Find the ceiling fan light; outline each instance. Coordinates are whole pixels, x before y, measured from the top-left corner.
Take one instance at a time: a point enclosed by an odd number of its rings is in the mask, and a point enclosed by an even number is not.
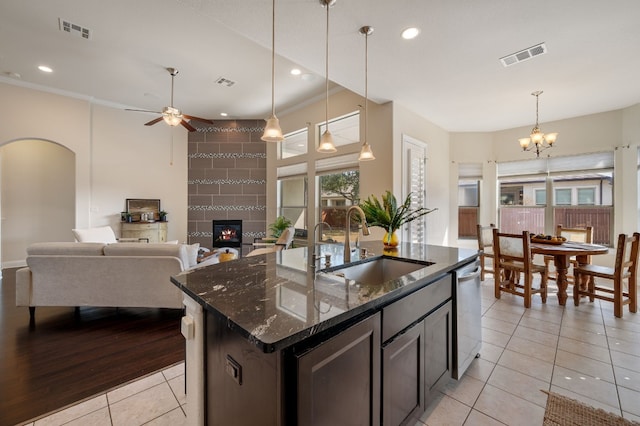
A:
[[[365,142],[362,146],[359,156],[358,160],[361,161],[368,161],[375,160],[375,157],[368,142]]]
[[[266,124],[263,135],[262,134],[261,140],[268,142],[280,142],[284,140],[284,137],[282,133],[281,127],[280,127],[278,118],[273,114],[266,122]]]
[[[176,108],[170,107],[164,107],[162,113],[163,119],[168,125],[172,126],[176,126],[180,124],[183,118],[183,116],[180,110]]]
[[[317,152],[322,153],[333,153],[337,151],[333,139],[332,135],[328,129],[322,134],[321,138],[320,143],[317,149]]]
[[[182,119],[182,115],[167,114],[163,114],[163,119],[168,125],[173,126],[177,126],[181,123]]]

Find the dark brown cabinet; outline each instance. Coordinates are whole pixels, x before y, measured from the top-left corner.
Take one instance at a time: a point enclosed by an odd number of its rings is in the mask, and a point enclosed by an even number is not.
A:
[[[349,328],[305,353],[297,355],[298,425],[380,425],[380,314],[378,313]]]
[[[382,329],[383,340],[382,351],[382,416],[384,425],[398,425],[414,423],[429,404],[431,391],[443,382],[451,377],[452,357],[452,302],[452,275],[445,275],[435,282],[383,308]]]
[[[207,424],[323,425],[401,425],[415,423],[429,404],[433,389],[452,376],[452,277],[448,273],[433,282],[383,307],[362,320],[336,329],[324,338],[317,337],[280,351],[265,353],[231,328],[222,317],[206,313],[206,414]]]
[[[425,344],[424,337],[425,333],[424,321],[420,321],[403,334],[399,335],[382,349],[383,377],[382,413],[384,425],[398,425],[402,423],[413,415],[421,413],[424,409],[424,350]]]
[[[432,392],[438,385],[452,377],[452,347],[453,340],[452,333],[452,303],[449,301],[427,317],[425,321],[425,403],[428,407],[430,401],[433,397]]]

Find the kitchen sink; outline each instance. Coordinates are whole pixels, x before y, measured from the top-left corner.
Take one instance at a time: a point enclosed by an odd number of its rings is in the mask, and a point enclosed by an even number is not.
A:
[[[399,259],[395,259],[383,257],[366,260],[334,269],[325,273],[351,280],[364,284],[371,285],[379,285],[406,275],[424,268],[433,264],[432,262],[412,262]]]

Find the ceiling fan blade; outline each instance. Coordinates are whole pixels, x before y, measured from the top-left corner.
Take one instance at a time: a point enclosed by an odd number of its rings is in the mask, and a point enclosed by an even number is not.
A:
[[[150,113],[161,114],[161,112],[155,111],[146,110],[134,109],[124,109],[127,111],[141,112]]]
[[[189,131],[191,132],[196,131],[196,128],[195,128],[188,123],[188,122],[183,119],[184,120],[181,120],[180,124],[184,127]]]
[[[209,119],[206,119],[198,117],[185,114],[182,114],[184,118],[191,120],[195,120],[200,121],[206,123],[213,124],[213,121]]]
[[[163,116],[159,117],[146,123],[145,122],[145,126],[150,126],[155,124],[163,120]]]

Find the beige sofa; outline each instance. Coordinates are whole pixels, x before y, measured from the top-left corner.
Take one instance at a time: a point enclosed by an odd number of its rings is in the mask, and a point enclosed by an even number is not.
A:
[[[18,270],[16,277],[16,306],[29,306],[33,321],[36,306],[64,306],[137,307],[182,308],[182,295],[179,289],[170,282],[170,276],[175,275],[188,268],[192,256],[188,246],[181,244],[100,243],[55,242],[33,244],[27,248],[27,267]]]

